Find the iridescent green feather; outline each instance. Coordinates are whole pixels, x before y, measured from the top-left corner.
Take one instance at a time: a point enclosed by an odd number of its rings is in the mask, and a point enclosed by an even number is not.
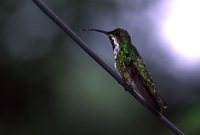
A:
[[[155,90],[154,85],[154,84],[152,79],[148,71],[146,66],[143,62],[141,58],[137,58],[137,63],[136,61],[137,65],[137,68],[141,75],[146,86],[150,87],[152,91],[153,92],[154,92],[154,88]]]
[[[122,38],[120,40],[120,50],[119,52],[116,60],[117,60],[119,71],[120,71],[124,74],[126,74],[127,70],[127,67],[133,63],[134,63],[137,70],[140,74],[143,79],[144,83],[147,87],[150,87],[152,92],[156,91],[155,90],[153,80],[152,80],[150,75],[147,69],[145,64],[144,64],[135,47],[130,43],[128,42],[131,41],[126,39],[131,37],[126,37],[122,36]]]

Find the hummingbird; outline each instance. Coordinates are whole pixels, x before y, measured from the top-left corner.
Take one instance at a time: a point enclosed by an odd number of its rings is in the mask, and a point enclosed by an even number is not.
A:
[[[102,33],[108,36],[111,42],[115,60],[114,65],[115,68],[118,72],[123,81],[125,81],[132,89],[133,90],[140,94],[149,106],[155,111],[162,113],[162,110],[167,108],[167,104],[161,97],[156,90],[155,85],[151,76],[142,58],[136,48],[132,43],[131,38],[128,32],[125,30],[121,28],[117,28],[111,31],[106,31],[98,29],[84,29],[82,30],[89,31],[93,31]]]

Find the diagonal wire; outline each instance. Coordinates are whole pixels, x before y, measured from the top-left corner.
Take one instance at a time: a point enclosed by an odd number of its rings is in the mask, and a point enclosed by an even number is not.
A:
[[[80,39],[78,35],[77,35],[61,20],[46,4],[40,0],[32,0],[47,16],[63,30],[68,36],[72,39],[90,56],[100,65],[120,84],[133,96],[147,109],[158,119],[175,134],[178,135],[184,135],[184,133],[179,129],[162,114],[152,109],[138,93],[132,90],[119,76],[116,72],[115,72],[107,65],[93,52],[87,47],[86,43],[85,43]]]

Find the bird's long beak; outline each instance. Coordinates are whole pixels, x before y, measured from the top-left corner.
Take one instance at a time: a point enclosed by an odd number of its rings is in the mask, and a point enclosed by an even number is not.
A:
[[[94,31],[102,33],[108,35],[110,33],[107,31],[96,29],[83,29],[81,30],[88,31]]]

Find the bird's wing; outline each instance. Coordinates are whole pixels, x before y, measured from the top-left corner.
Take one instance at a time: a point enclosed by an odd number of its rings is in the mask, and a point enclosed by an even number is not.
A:
[[[144,79],[141,74],[137,68],[134,63],[132,63],[131,68],[132,79],[133,79],[136,86],[139,94],[144,98],[147,103],[148,104],[152,107],[151,108],[159,112],[161,112],[162,111],[158,102],[155,97],[152,93],[150,89],[146,86],[143,79]]]
[[[138,91],[143,97],[147,102],[150,105],[158,111],[161,112],[162,108],[166,108],[167,106],[166,102],[163,100],[162,99],[156,91],[154,84],[154,83],[150,74],[146,66],[143,61],[136,48],[132,45],[130,48],[135,55],[132,60],[130,64],[129,62],[129,66],[131,70],[132,78],[134,80],[135,84],[138,88]]]

